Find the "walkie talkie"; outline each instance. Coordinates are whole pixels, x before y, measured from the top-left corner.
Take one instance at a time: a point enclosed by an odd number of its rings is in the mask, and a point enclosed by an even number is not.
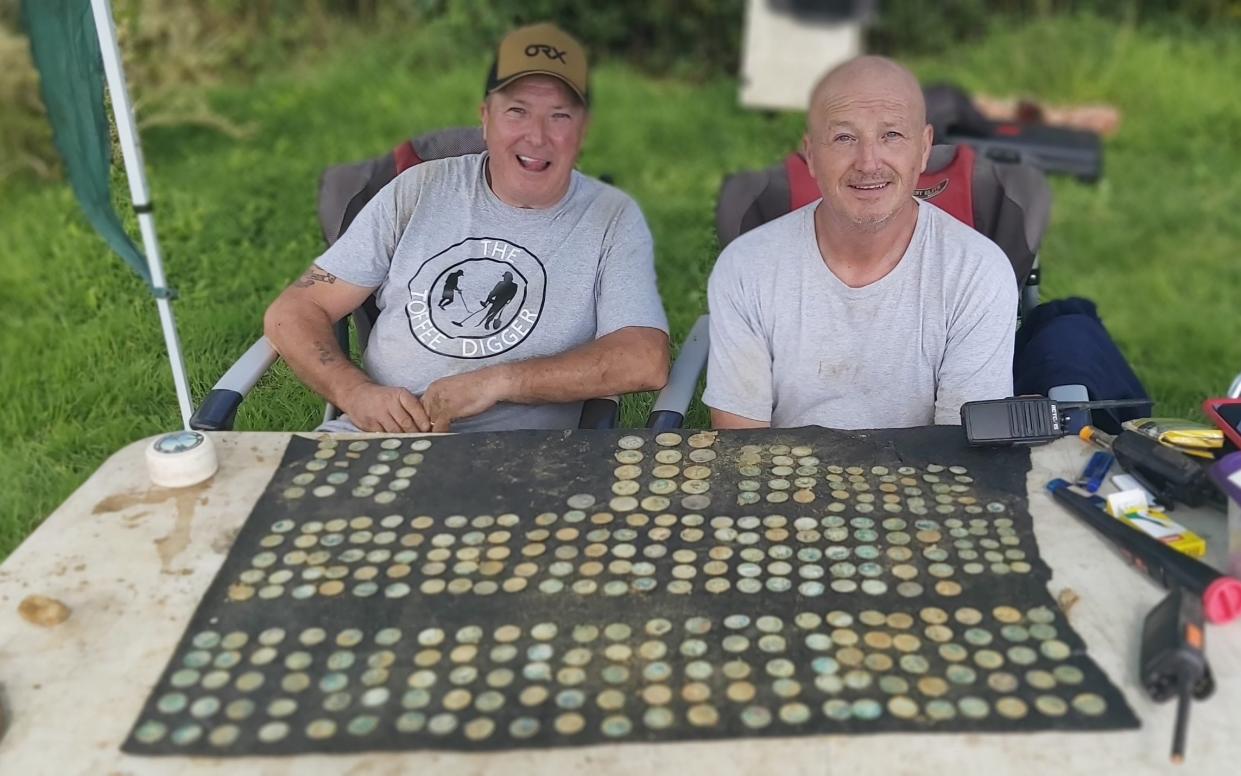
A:
[[[1053,441],[1065,435],[1063,411],[1073,409],[1100,409],[1151,405],[1150,400],[1114,400],[1083,402],[1058,402],[1045,397],[1031,396],[968,402],[961,406],[962,421],[969,444],[976,446],[1034,445]]]

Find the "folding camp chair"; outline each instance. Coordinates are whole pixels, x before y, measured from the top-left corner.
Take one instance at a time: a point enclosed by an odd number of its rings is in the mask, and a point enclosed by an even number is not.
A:
[[[325,242],[329,247],[339,238],[370,199],[399,174],[424,161],[477,153],[485,149],[480,128],[449,128],[425,134],[404,142],[387,154],[360,162],[328,167],[320,178],[317,210]],[[265,337],[260,337],[218,380],[191,418],[191,427],[200,430],[231,430],[240,404],[279,356]],[[359,308],[335,325],[335,334],[343,350],[348,353],[350,349],[349,321],[352,320],[360,347],[364,349],[379,312],[372,295]],[[618,414],[618,397],[601,397],[584,402],[579,428],[611,428],[616,426]],[[328,402],[324,414],[324,422],[337,417],[338,410]]]
[[[1051,192],[1042,173],[1034,166],[1020,162],[1000,163],[978,155],[970,146],[933,146],[926,171],[921,175],[914,195],[934,204],[996,242],[1010,259],[1021,294],[1020,314],[1039,304],[1039,271],[1038,250],[1050,216]],[[728,176],[721,186],[716,213],[717,234],[722,248],[741,234],[821,197],[803,156],[793,152],[780,163],[759,171],[747,171]],[[709,355],[709,314],[698,318],[671,369],[669,382],[657,398],[646,425],[653,429],[680,427]]]
[[[941,144],[966,144],[981,155],[996,161],[1024,161],[1047,173],[1072,175],[1082,182],[1096,183],[1102,175],[1103,151],[1100,135],[1089,131],[1052,126],[1036,121],[990,121],[974,105],[968,93],[950,83],[925,87],[924,92],[928,122],[933,126],[935,142]]]

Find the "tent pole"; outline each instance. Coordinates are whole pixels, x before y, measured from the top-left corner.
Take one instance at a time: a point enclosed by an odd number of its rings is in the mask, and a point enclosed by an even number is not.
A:
[[[167,287],[146,179],[142,154],[117,43],[114,23],[109,0],[91,0],[92,8],[115,119],[134,208],[137,216],[153,286],[157,293],[156,301],[168,353],[184,428],[188,430],[193,410],[187,374],[170,300],[165,292]]]

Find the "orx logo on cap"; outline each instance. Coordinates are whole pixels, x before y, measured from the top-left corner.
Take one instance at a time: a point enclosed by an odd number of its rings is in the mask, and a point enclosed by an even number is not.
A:
[[[538,74],[548,75],[559,79],[569,86],[584,103],[588,103],[588,63],[585,49],[576,39],[549,22],[519,28],[507,34],[499,44],[495,61],[488,78],[485,92],[489,94],[524,76]]]

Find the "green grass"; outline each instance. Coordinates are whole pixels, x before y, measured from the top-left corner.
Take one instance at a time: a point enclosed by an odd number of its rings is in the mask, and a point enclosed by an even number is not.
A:
[[[1107,145],[1105,180],[1094,187],[1057,179],[1053,223],[1044,247],[1045,297],[1083,294],[1098,300],[1103,317],[1165,414],[1192,414],[1203,396],[1221,393],[1241,363],[1237,293],[1241,286],[1241,175],[1241,101],[1230,77],[1241,70],[1238,41],[1217,36],[1193,40],[1073,18],[995,34],[980,43],[913,64],[924,78],[950,78],[997,95],[1023,91],[1055,102],[1108,100],[1125,111],[1122,132]],[[181,293],[175,307],[196,399],[259,333],[262,309],[318,253],[321,243],[313,206],[317,179],[324,165],[376,155],[412,133],[475,121],[485,61],[459,59],[428,34],[384,40],[351,38],[313,64],[263,74],[254,83],[218,89],[210,95],[216,111],[253,129],[242,142],[191,127],[150,130],[143,139],[170,282]],[[66,186],[9,182],[0,211],[0,382],[5,400],[0,409],[0,556],[6,554],[109,455],[129,441],[177,426],[179,421],[154,306],[137,279],[89,231]],[[656,238],[660,283],[676,341],[705,307],[705,281],[716,252],[712,204],[724,172],[771,163],[796,144],[802,117],[746,113],[736,107],[736,81],[723,78],[703,84],[654,79],[620,66],[606,66],[596,75],[596,112],[581,167],[592,174],[609,173],[642,204]],[[242,408],[240,429],[305,429],[313,427],[321,406],[280,367]],[[625,418],[636,423],[643,402],[629,402]],[[697,406],[691,423],[706,420]]]

